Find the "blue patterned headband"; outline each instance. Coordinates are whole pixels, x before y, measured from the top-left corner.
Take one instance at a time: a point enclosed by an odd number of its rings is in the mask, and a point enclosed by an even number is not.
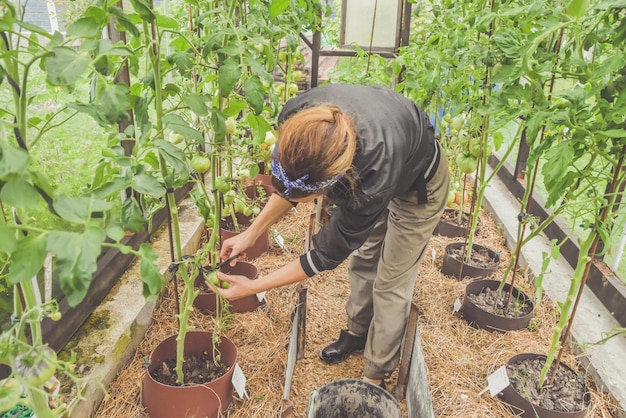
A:
[[[319,193],[329,188],[342,178],[343,174],[336,175],[330,179],[310,184],[306,184],[305,182],[309,177],[308,173],[294,181],[291,180],[280,163],[277,158],[273,158],[272,163],[272,175],[278,179],[285,186],[285,190],[283,193],[284,199],[289,199],[293,190],[299,190],[313,194]]]

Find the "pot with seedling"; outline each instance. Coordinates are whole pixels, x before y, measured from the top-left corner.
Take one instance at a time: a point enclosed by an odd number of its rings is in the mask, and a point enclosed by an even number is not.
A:
[[[510,359],[505,366],[510,383],[499,396],[524,417],[583,417],[588,414],[589,399],[583,373],[564,364],[564,356],[570,342],[575,319],[592,265],[604,252],[612,250],[610,236],[625,195],[623,186],[626,178],[623,120],[614,118],[616,114],[624,115],[624,104],[618,99],[623,92],[623,67],[608,69],[609,56],[594,52],[593,66],[586,62],[581,69],[585,75],[577,79],[568,90],[561,92],[558,99],[546,102],[547,108],[536,116],[546,125],[539,124],[554,140],[545,142],[541,172],[547,194],[546,208],[560,208],[572,233],[560,241],[553,241],[553,250],[545,259],[559,256],[561,247],[572,237],[577,237],[578,253],[567,291],[558,303],[559,316],[553,330],[551,344],[546,354],[523,353]],[[555,74],[563,68],[570,68],[569,51],[576,51],[579,44],[572,39],[589,35],[585,33],[564,33],[560,31],[559,48],[568,52],[559,54],[565,62],[558,62]],[[597,26],[604,18],[604,10],[597,14],[592,11],[567,17],[585,21],[571,30]],[[601,75],[603,80],[601,89],[592,81]],[[543,28],[546,33],[560,28]],[[616,94],[605,94],[609,90]]]
[[[85,194],[74,190],[71,197],[51,186],[64,180],[49,178],[39,167],[47,166],[31,150],[37,143],[45,145],[45,134],[54,133],[78,112],[89,108],[89,113],[104,125],[124,121],[128,116],[122,88],[92,71],[98,94],[90,105],[59,103],[60,110],[43,118],[30,114],[33,95],[29,88],[32,83],[32,70],[38,66],[43,71],[48,85],[73,90],[96,61],[123,59],[132,55],[132,51],[120,45],[113,50],[109,41],[100,39],[107,20],[91,20],[88,28],[81,23],[68,25],[66,34],[51,33],[35,25],[21,21],[20,6],[4,1],[0,15],[0,47],[2,87],[10,89],[11,103],[7,102],[6,109],[12,120],[10,133],[0,138],[0,247],[0,279],[13,289],[14,297],[12,323],[0,334],[0,363],[8,375],[0,377],[0,412],[10,411],[12,415],[33,413],[40,418],[70,416],[74,407],[82,398],[85,382],[75,370],[76,356],[62,357],[45,340],[42,321],[63,321],[57,299],[43,300],[37,278],[50,254],[51,269],[69,306],[74,308],[86,298],[102,249],[113,248],[140,258],[144,296],[150,298],[158,294],[163,284],[162,276],[153,262],[157,254],[146,244],[134,248],[122,243],[125,233],[123,226],[129,224],[127,214],[92,187]],[[108,181],[130,187],[130,180],[119,173],[111,173]],[[61,377],[68,382],[65,386],[75,391],[71,399],[63,398],[69,394],[58,391]],[[18,404],[27,404],[30,411],[16,411],[12,408],[26,409]],[[24,42],[24,32],[29,32],[30,42]],[[94,6],[91,12],[106,12]],[[114,153],[108,147],[103,153]],[[71,162],[65,161],[65,167],[72,166]],[[37,83],[38,92],[43,87]]]
[[[469,210],[469,224],[464,233],[464,242],[452,242],[446,246],[440,271],[445,275],[459,279],[467,278],[488,277],[495,273],[499,265],[499,255],[489,248],[474,242],[477,231],[478,221],[485,190],[490,179],[487,175],[486,170],[487,160],[494,140],[489,138],[486,131],[487,123],[483,118],[479,136],[461,134],[458,138],[456,157],[452,166],[462,175],[461,186],[460,196],[465,196],[466,192],[471,198]],[[465,191],[465,185],[469,182],[467,176],[471,174],[475,175],[472,191]],[[465,213],[464,209],[465,197],[459,199],[459,209],[456,215],[461,216]]]

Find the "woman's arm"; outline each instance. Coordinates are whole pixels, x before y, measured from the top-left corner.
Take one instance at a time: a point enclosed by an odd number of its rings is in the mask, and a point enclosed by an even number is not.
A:
[[[246,250],[251,247],[262,234],[267,232],[270,226],[276,222],[294,207],[288,200],[273,192],[263,209],[247,229],[243,232],[223,242],[220,254],[220,259],[226,259],[232,254],[245,253]],[[231,264],[233,267],[236,263],[235,259]]]
[[[230,283],[229,289],[217,289],[223,296],[229,300],[233,300],[263,292],[273,288],[279,287],[298,282],[307,278],[306,274],[302,268],[299,260],[295,259],[285,266],[272,272],[267,275],[254,280],[250,280],[244,276],[232,276],[222,273],[218,273],[218,278],[223,281]]]

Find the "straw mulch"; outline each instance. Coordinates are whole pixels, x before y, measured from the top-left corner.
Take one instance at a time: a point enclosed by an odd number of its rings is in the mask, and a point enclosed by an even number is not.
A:
[[[486,386],[487,377],[514,355],[525,352],[545,353],[549,344],[556,313],[554,305],[546,300],[536,308],[536,318],[532,330],[495,334],[472,328],[457,314],[452,313],[454,301],[457,297],[462,300],[466,282],[445,277],[439,271],[445,245],[454,239],[434,236],[422,262],[413,298],[419,309],[419,325],[435,415],[439,417],[505,417],[513,415],[500,401],[486,393],[478,395]],[[225,415],[233,418],[276,417],[281,409],[292,311],[295,301],[295,286],[267,291],[267,304],[254,312],[235,315],[225,335],[234,341],[238,348],[239,364],[247,379],[248,398],[240,399],[237,395]],[[331,381],[344,378],[360,378],[364,360],[362,355],[353,355],[345,363],[330,366],[323,363],[318,357],[319,350],[337,338],[340,329],[346,326],[345,303],[349,290],[345,264],[333,271],[325,272],[304,282],[308,290],[305,358],[297,362],[289,398],[293,403],[293,417],[305,417],[307,402],[312,391]],[[95,414],[96,418],[134,418],[145,417],[141,403],[141,381],[145,372],[144,363],[152,349],[163,339],[176,333],[175,310],[172,289],[168,290],[154,316],[154,322],[130,362],[109,388],[108,396]],[[262,275],[282,266],[302,252],[312,206],[302,204],[275,226],[287,245],[289,254],[273,243],[268,253],[253,261]],[[482,213],[480,233],[475,242],[501,253],[500,277],[510,256],[501,232],[487,213]],[[589,377],[588,384],[592,391],[590,417],[616,417],[616,410],[608,396],[598,391]],[[195,312],[191,323],[201,329],[212,330],[212,318]],[[531,295],[531,278],[522,274],[516,285]],[[397,371],[387,383],[388,390],[394,394]],[[563,359],[571,367],[577,363],[572,353]],[[406,403],[401,401],[401,407],[406,415]]]

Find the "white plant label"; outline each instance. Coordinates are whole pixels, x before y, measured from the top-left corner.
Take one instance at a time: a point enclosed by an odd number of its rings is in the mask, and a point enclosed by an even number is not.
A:
[[[454,314],[460,311],[462,307],[462,303],[460,299],[460,298],[457,297],[454,302],[453,306],[453,310],[452,313]]]
[[[480,397],[485,391],[489,390],[491,397],[495,396],[511,384],[510,383],[506,370],[506,366],[502,366],[498,369],[487,378],[488,384],[487,388],[483,389],[479,394]]]
[[[240,398],[249,398],[248,394],[245,388],[247,380],[243,372],[238,363],[234,367],[234,371],[232,377],[232,382],[234,387]]]
[[[266,301],[266,291],[262,291],[264,292],[257,293],[256,295],[260,303],[262,303],[265,299]]]
[[[289,252],[289,249],[285,246],[285,242],[283,237],[279,234],[277,230],[273,230],[273,235],[274,239],[281,249],[282,249],[287,252]]]

